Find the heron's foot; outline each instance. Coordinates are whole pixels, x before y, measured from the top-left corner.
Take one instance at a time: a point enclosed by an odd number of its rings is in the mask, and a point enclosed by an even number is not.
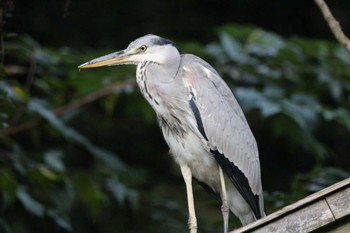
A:
[[[193,217],[189,217],[188,221],[188,225],[190,232],[191,233],[197,233],[197,219]]]

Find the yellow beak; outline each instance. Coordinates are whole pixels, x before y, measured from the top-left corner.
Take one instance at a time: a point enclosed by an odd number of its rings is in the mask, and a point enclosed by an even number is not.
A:
[[[130,62],[128,58],[129,58],[130,53],[126,52],[126,50],[122,50],[122,51],[117,52],[106,55],[92,60],[82,64],[83,65],[78,66],[78,68],[91,68],[104,66],[108,66],[117,65],[126,64]]]

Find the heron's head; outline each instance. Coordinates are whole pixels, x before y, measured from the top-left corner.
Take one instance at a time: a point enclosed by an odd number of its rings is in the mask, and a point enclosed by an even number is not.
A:
[[[90,68],[103,66],[107,66],[127,64],[133,64],[137,65],[144,61],[151,61],[159,64],[163,64],[170,59],[176,58],[180,56],[178,51],[171,41],[152,34],[148,34],[148,35],[141,37],[130,43],[128,47],[124,50],[116,52],[97,58],[96,58],[81,65],[77,68]]]

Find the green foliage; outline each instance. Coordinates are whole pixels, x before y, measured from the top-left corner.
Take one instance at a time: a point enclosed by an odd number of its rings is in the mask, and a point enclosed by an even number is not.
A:
[[[127,172],[127,166],[112,152],[96,145],[87,137],[74,128],[68,123],[87,114],[90,110],[82,111],[77,108],[60,118],[53,109],[60,107],[71,100],[115,82],[115,79],[109,76],[100,78],[79,74],[77,66],[83,58],[77,57],[69,48],[53,49],[45,48],[28,36],[21,36],[7,43],[8,59],[17,61],[4,66],[13,67],[0,82],[1,118],[1,172],[0,180],[2,199],[2,218],[1,231],[14,232],[47,232],[76,231],[75,225],[70,218],[75,211],[82,215],[85,209],[88,218],[96,218],[109,203],[114,202],[118,203],[122,206],[129,202],[136,206],[138,202],[137,192],[120,181],[118,177]],[[27,215],[32,216],[28,221],[23,221],[15,227],[16,215],[23,216]],[[122,190],[123,194],[118,196],[116,190]],[[26,122],[31,130],[27,131]],[[18,131],[9,130],[18,127]],[[39,224],[32,224],[32,219]],[[99,72],[105,76],[107,72]],[[88,78],[83,81],[82,77]],[[109,109],[113,108],[110,103]]]
[[[103,51],[77,51],[70,48],[46,48],[29,36],[18,36],[6,42],[6,64],[1,67],[0,96],[0,180],[1,205],[0,232],[6,232],[143,232],[186,232],[187,205],[183,182],[167,153],[167,148],[155,121],[155,114],[130,81],[135,75],[135,67],[104,68],[78,71],[77,66],[90,59],[114,51],[107,48]],[[197,54],[209,61],[218,71],[232,88],[246,114],[252,129],[257,139],[260,151],[267,209],[269,213],[308,194],[319,190],[349,176],[347,171],[350,131],[350,65],[350,57],[342,47],[332,42],[295,38],[287,39],[254,27],[229,26],[218,29],[218,40],[206,46],[192,42],[179,44],[183,51]],[[201,232],[216,232],[222,228],[220,206],[202,191],[196,189],[196,204]]]
[[[15,106],[7,94],[4,90],[0,89],[0,104],[2,111],[1,109],[0,116],[0,129],[2,129],[8,126],[7,122],[8,122],[11,115],[12,115],[15,108]],[[3,83],[2,85],[4,85]]]
[[[215,56],[223,76],[233,79],[231,83],[240,86],[235,89],[235,93],[246,112],[250,112],[256,108],[264,119],[275,118],[270,127],[276,137],[285,137],[290,142],[288,146],[306,149],[309,155],[314,155],[316,159],[322,160],[336,152],[324,144],[320,135],[325,128],[320,126],[335,122],[339,128],[349,128],[347,123],[343,119],[349,119],[349,102],[350,84],[349,80],[350,74],[349,61],[350,57],[346,50],[339,45],[328,42],[293,38],[288,41],[274,34],[263,31],[259,29],[232,27],[223,27],[219,43],[209,45],[209,49]],[[280,124],[280,118],[286,118],[291,124]]]

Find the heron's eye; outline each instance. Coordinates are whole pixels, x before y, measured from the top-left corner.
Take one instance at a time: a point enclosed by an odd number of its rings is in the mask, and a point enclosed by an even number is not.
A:
[[[142,45],[139,49],[141,52],[145,52],[147,50],[147,46],[146,45]]]

